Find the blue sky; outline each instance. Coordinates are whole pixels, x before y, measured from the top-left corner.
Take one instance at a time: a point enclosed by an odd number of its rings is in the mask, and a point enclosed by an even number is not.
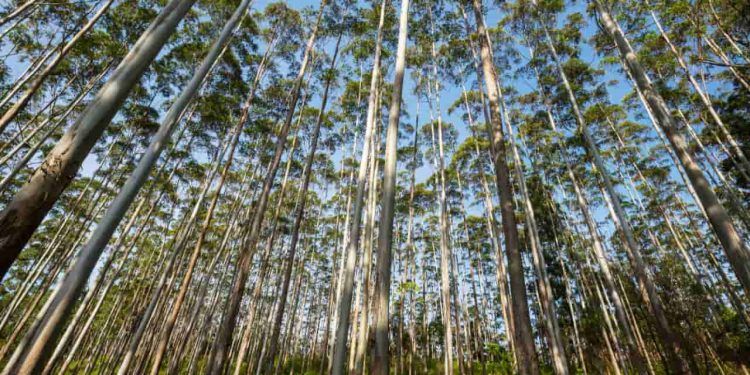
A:
[[[613,68],[599,66],[600,58],[590,46],[583,43],[581,59],[593,65],[605,69],[606,73],[602,81],[617,80],[618,84],[608,87],[610,100],[615,103],[619,103],[624,95],[631,90],[622,74]],[[449,122],[457,126],[459,133],[458,144],[466,137],[468,133],[460,116],[462,111],[457,111],[453,114],[446,113],[449,106],[461,96],[461,87],[449,84],[443,86],[440,96],[441,115],[444,121]],[[403,117],[402,121],[413,123],[416,117],[417,99],[413,92],[414,84],[408,71],[405,77],[406,82],[403,99],[404,104],[402,109],[409,113],[408,117]],[[513,86],[519,93],[524,93],[534,89],[534,83],[520,79],[505,80],[502,85]],[[606,223],[602,230],[609,236],[612,232],[613,228],[605,208],[600,207],[595,210],[595,216],[598,221]],[[486,22],[491,27],[495,25],[502,16],[498,10],[490,6],[489,13]],[[428,160],[423,167],[418,170],[417,177],[419,181],[423,181],[433,172],[431,164]],[[419,113],[420,123],[423,124],[430,120],[429,106],[425,103],[421,103]],[[287,2],[293,7],[298,9],[308,6],[317,7],[320,2],[311,0]],[[82,173],[89,176],[95,168],[97,163],[94,157],[89,157],[84,164]],[[27,65],[12,58],[9,62],[14,74],[19,74]],[[591,36],[596,32],[594,22],[586,15],[588,23],[582,35]],[[257,0],[253,5],[253,10],[262,10],[272,0]],[[583,2],[577,2],[566,11],[569,12],[581,11],[585,14]],[[317,44],[318,48],[322,48],[330,52],[333,47],[333,42],[329,40]],[[480,205],[469,208],[470,213],[480,215],[482,210]],[[652,144],[643,144],[641,150],[649,150]],[[673,181],[681,182],[673,170],[672,175]],[[525,56],[529,53],[522,47],[518,51]],[[316,97],[308,105],[315,105],[320,101]],[[341,157],[341,152],[333,156],[336,161]],[[387,75],[384,80],[392,81],[392,75]],[[406,145],[411,144],[408,138],[401,144]],[[472,82],[466,82],[466,87],[471,89]],[[622,197],[627,197],[626,193],[621,190]],[[7,46],[3,46],[3,52],[7,52]],[[354,159],[360,159],[357,152]],[[485,1],[485,6],[489,5],[490,1]],[[412,7],[412,12],[420,11]],[[685,196],[686,202],[691,200]],[[366,65],[363,69],[370,70]],[[339,94],[335,91],[334,98]],[[474,77],[469,78],[473,81]]]
[[[440,94],[441,100],[440,106],[443,120],[456,125],[459,131],[459,144],[467,135],[467,131],[460,116],[463,111],[457,111],[453,114],[447,114],[447,108],[461,96],[461,87],[450,85],[444,85]],[[607,71],[602,80],[616,80],[621,82],[608,88],[611,102],[618,103],[630,89],[624,77],[617,71],[610,67],[602,67]],[[401,120],[412,124],[416,116],[417,100],[413,92],[414,84],[408,71],[405,78],[406,82],[403,99],[404,103],[403,109],[409,113],[409,118],[405,117]],[[584,2],[576,2],[566,12],[582,12],[586,17],[588,24],[583,32],[584,36],[591,36],[596,32],[594,23],[586,14],[584,8]],[[600,58],[588,44],[583,43],[581,59],[595,66],[599,66]],[[534,83],[522,80],[516,80],[504,81],[503,84],[512,86],[521,93],[527,92],[533,88]],[[485,1],[485,6],[490,8],[486,23],[491,27],[495,25],[502,15],[490,1]],[[318,8],[319,2],[311,0],[289,1],[290,6],[299,9],[306,7]],[[423,102],[420,106],[419,119],[422,124],[426,123],[430,117],[428,105]],[[418,172],[418,179],[423,180],[432,173],[431,163],[427,162]],[[10,59],[10,64],[15,74],[19,74],[26,67],[26,63],[20,63],[14,59]],[[90,174],[96,166],[94,158],[90,157],[84,165],[83,174]],[[253,5],[253,10],[261,10],[274,1],[268,0],[256,0]],[[322,48],[330,51],[334,45],[331,39],[318,44],[318,48]],[[606,217],[606,211],[600,209],[596,213],[597,219],[602,220]],[[528,54],[527,50],[522,47],[518,50],[524,57]],[[308,104],[315,105],[319,99],[315,98]],[[413,5],[410,12],[420,12]],[[677,176],[673,171],[673,180],[680,181]],[[643,145],[642,149],[647,150],[652,145]],[[470,90],[472,83],[466,81],[466,85]],[[393,77],[389,75],[385,79],[390,82]],[[394,1],[392,5],[399,5]],[[408,139],[403,142],[409,143]],[[471,77],[471,81],[475,79]]]

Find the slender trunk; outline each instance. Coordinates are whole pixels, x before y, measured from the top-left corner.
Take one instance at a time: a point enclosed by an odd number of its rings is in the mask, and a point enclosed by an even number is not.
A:
[[[356,266],[356,254],[359,244],[365,188],[371,149],[371,145],[375,124],[375,119],[380,70],[381,46],[387,0],[382,0],[372,68],[365,132],[357,179],[356,191],[354,199],[354,207],[351,218],[351,224],[348,228],[349,236],[345,243],[342,255],[343,268],[341,274],[339,284],[340,291],[337,303],[335,333],[331,363],[331,374],[336,375],[343,375],[347,350],[347,341],[350,323],[350,316],[354,279],[354,270]]]
[[[0,118],[0,133],[1,135],[10,123],[26,106],[33,96],[42,85],[46,79],[73,48],[78,41],[88,32],[107,11],[115,0],[107,0],[87,23],[64,45],[54,60],[49,63],[42,72],[37,75],[18,101],[11,106]]]
[[[511,351],[515,352],[513,342],[513,318],[508,301],[507,273],[502,258],[502,254],[499,242],[499,232],[494,214],[495,210],[494,204],[492,200],[486,173],[481,165],[479,168],[480,180],[482,189],[486,224],[490,237],[493,250],[497,260],[496,279],[499,291],[498,293],[501,306],[501,313],[506,326],[507,338]],[[468,96],[465,87],[462,87],[462,97],[473,138],[478,139],[474,129],[474,123],[468,100]],[[478,141],[474,141],[474,152],[477,158],[481,160],[484,156],[479,149]],[[483,92],[480,92],[484,109],[484,97]],[[481,74],[481,72],[478,68],[476,73]]]
[[[380,155],[381,145],[380,128],[379,123],[375,130],[376,134],[371,140],[371,146],[374,151],[371,154],[369,165],[369,188],[367,202],[366,215],[364,226],[364,239],[363,249],[364,257],[362,267],[362,280],[361,284],[362,294],[361,318],[360,320],[357,341],[353,343],[352,347],[356,349],[354,361],[356,374],[365,374],[364,366],[366,359],[366,354],[370,332],[370,315],[373,302],[371,288],[372,259],[376,217],[376,203],[378,187],[378,177],[379,166],[378,155]],[[378,103],[380,103],[380,94],[378,93]]]
[[[32,8],[32,11],[27,12],[19,17],[15,17],[15,22],[9,26],[4,30],[0,34],[0,41],[4,39],[7,35],[9,33],[13,30],[24,21],[28,18],[34,13]],[[9,21],[5,21],[6,23]]]
[[[442,134],[440,137],[440,153],[435,148],[436,141],[435,139],[434,118],[430,128],[432,135],[432,147],[434,168],[438,171],[440,188],[436,193],[439,197],[438,201],[439,207],[440,257],[440,288],[441,310],[441,320],[443,325],[444,357],[444,372],[447,374],[453,374],[453,328],[451,320],[451,271],[450,267],[451,261],[451,250],[449,246],[450,238],[447,202],[445,190],[444,175],[444,166],[442,148]],[[441,117],[438,116],[439,132],[442,132],[442,124]],[[432,95],[430,94],[430,107],[432,107]],[[428,88],[432,84],[428,82]],[[430,112],[432,118],[432,108]]]
[[[377,271],[377,282],[374,295],[374,311],[375,345],[371,371],[372,375],[383,375],[390,373],[389,334],[389,302],[391,278],[391,254],[393,229],[396,180],[396,171],[398,140],[398,128],[400,117],[404,72],[406,64],[406,53],[409,0],[402,0],[399,21],[399,30],[394,80],[388,120],[381,202],[381,215],[378,234]]]
[[[31,236],[67,186],[72,181],[84,160],[100,137],[134,86],[171,35],[179,22],[192,6],[195,0],[172,0],[164,8],[137,42],[106,84],[102,87],[83,113],[50,152],[41,166],[13,198],[0,215],[0,276],[1,280]],[[51,344],[51,339],[43,341]],[[39,363],[33,359],[29,362]]]
[[[412,278],[412,273],[416,273],[416,247],[414,244],[414,216],[415,212],[414,203],[416,176],[416,170],[418,165],[419,145],[418,141],[419,127],[419,100],[417,106],[412,147],[413,149],[409,195],[408,207],[409,213],[407,225],[407,230],[406,249],[408,256],[408,262],[406,280],[411,282]],[[410,342],[408,361],[409,370],[407,375],[412,375],[414,368],[414,360],[413,358],[416,353],[416,315],[413,288],[409,288],[408,294],[409,302],[409,323],[408,330]]]
[[[85,238],[91,225],[96,219],[106,203],[102,198],[106,196],[105,191],[111,188],[110,183],[118,180],[122,176],[122,172],[115,175],[111,172],[102,180],[102,187],[90,196],[91,204],[86,207],[83,216],[84,220],[80,226],[72,237],[72,244],[65,243],[62,239],[56,246],[58,247],[52,252],[55,253],[59,246],[68,245],[67,249],[57,256],[51,270],[47,271],[43,278],[47,284],[42,286],[37,292],[39,296],[45,294],[47,289],[65,267],[64,266],[68,261],[78,246]],[[53,301],[51,298],[48,298],[44,305],[39,311],[32,325],[27,331],[20,343],[16,347],[12,356],[5,366],[9,368],[17,365],[32,343],[33,333],[43,320],[44,314],[50,307]],[[33,305],[26,310],[36,310]]]
[[[288,134],[301,92],[304,76],[310,59],[321,18],[326,4],[326,0],[322,0],[317,19],[306,45],[301,65],[290,96],[285,120],[277,140],[273,160],[263,184],[260,197],[256,206],[247,240],[240,250],[237,273],[230,291],[230,297],[217,334],[207,366],[207,372],[213,375],[217,375],[223,372],[233,331],[236,324],[236,319],[248,277],[251,264],[263,222],[271,189],[276,176],[281,159],[286,147]]]
[[[270,230],[271,234],[266,242],[265,248],[253,291],[251,298],[252,302],[244,321],[244,327],[239,331],[244,333],[242,333],[235,366],[234,374],[239,375],[244,364],[248,349],[250,337],[252,333],[252,325],[256,324],[255,320],[255,316],[257,312],[257,302],[260,298],[270,267],[269,261],[272,250],[279,231],[278,228],[279,218],[286,195],[286,189],[292,163],[292,159],[288,158],[278,195],[274,214]],[[292,139],[290,153],[291,156],[296,150],[302,116],[298,116],[295,133]],[[303,109],[307,102],[307,93],[302,100]],[[252,214],[250,210],[246,210],[246,216],[250,219]]]
[[[740,237],[731,219],[715,194],[702,171],[687,150],[686,142],[677,129],[677,124],[670,112],[663,98],[654,88],[623,33],[615,20],[599,1],[594,0],[604,28],[619,50],[625,64],[632,75],[637,85],[654,113],[658,123],[665,134],[692,184],[714,230],[725,251],[730,264],[746,292],[750,292],[750,261],[747,248]]]
[[[62,353],[68,341],[71,337],[74,329],[82,317],[90,301],[98,292],[111,265],[131,228],[134,224],[144,206],[147,201],[144,197],[132,214],[120,237],[102,266],[99,271],[99,275],[95,283],[90,288],[68,326],[47,363],[43,373],[46,374],[52,371],[54,365],[57,359]],[[121,257],[120,265],[117,269],[105,288],[101,299],[93,310],[98,310],[104,297],[119,273],[130,252],[133,247],[129,246]],[[144,223],[136,233],[130,240],[136,242],[142,231],[140,229],[144,228],[157,204],[164,193],[158,195],[158,197],[150,206],[148,212],[145,216]],[[90,313],[90,317],[95,315],[95,313]]]
[[[24,12],[29,8],[35,5],[40,1],[38,0],[29,0],[12,10],[7,14],[0,19],[0,27],[4,25],[20,15]]]
[[[129,253],[133,250],[138,239],[146,228],[154,210],[165,193],[163,188],[161,192],[151,204],[142,224],[130,239],[131,245],[125,250],[119,265],[104,288],[99,300],[94,307],[89,313],[89,317],[86,321],[78,334],[78,337],[70,350],[70,354],[64,362],[59,373],[65,373],[65,371],[70,364],[73,355],[81,344],[90,328],[110,289],[114,284],[126,261]],[[53,370],[55,358],[55,354],[61,354],[66,342],[66,336],[64,335],[57,347],[55,352],[48,362],[43,373],[48,373]],[[113,254],[122,246],[129,228],[122,231],[122,236],[112,250]],[[80,319],[84,312],[83,305],[73,320]],[[71,334],[75,324],[71,323],[68,327]],[[139,208],[133,214],[133,218],[138,217]],[[96,285],[91,292],[93,296],[97,291]],[[88,294],[84,299],[84,306],[87,298],[90,298]],[[177,170],[178,164],[172,173]],[[135,268],[131,268],[131,272]],[[102,273],[102,279],[104,274]]]
[[[282,287],[278,301],[278,305],[269,344],[268,359],[266,362],[266,373],[274,361],[283,318],[291,279],[292,269],[295,259],[297,245],[299,238],[299,231],[304,217],[307,200],[307,195],[311,178],[313,164],[320,134],[320,129],[325,116],[325,111],[331,82],[342,35],[340,33],[331,62],[331,66],[328,71],[325,86],[319,111],[312,135],[310,149],[303,172],[302,178],[303,182],[300,194],[300,200],[297,205],[295,216],[287,258]]]
[[[534,269],[537,275],[537,280],[540,302],[545,328],[547,332],[549,344],[551,348],[552,363],[556,374],[568,374],[569,372],[558,320],[552,289],[546,270],[546,264],[535,216],[528,191],[520,157],[513,133],[512,125],[506,115],[505,117],[509,140],[513,156],[518,184],[524,205],[524,211],[527,224],[527,231],[530,238],[530,244]]]
[[[237,228],[238,221],[235,215],[232,219],[228,227],[229,229],[225,234],[220,247],[217,252],[217,256],[213,258],[201,282],[196,300],[192,307],[192,311],[185,327],[187,335],[189,335],[198,320],[200,312],[204,307],[203,303],[209,286],[209,278],[213,273],[221,254],[226,250],[231,231]],[[185,347],[188,343],[188,336],[183,339],[178,341],[177,347],[169,365],[168,374],[175,374],[179,366],[180,362],[184,357],[184,351]],[[230,253],[226,252],[223,263],[227,264],[230,258]],[[194,340],[192,344],[197,346],[198,340]],[[217,287],[216,294],[221,290]],[[200,333],[200,330],[195,331]]]
[[[432,77],[428,77],[427,83],[428,97],[428,102],[430,106],[430,115],[432,122],[430,126],[435,167],[439,175],[439,199],[440,255],[440,284],[442,304],[442,320],[444,328],[445,361],[445,374],[453,375],[453,329],[451,321],[451,292],[452,288],[451,277],[452,252],[450,245],[451,241],[450,230],[451,225],[448,210],[445,175],[445,164],[442,114],[440,108],[440,85],[438,79],[437,62],[437,52],[435,46],[435,30],[432,12],[432,6],[428,5],[430,25],[432,68]],[[435,124],[433,112],[433,101],[436,107],[437,117],[437,139],[438,151],[435,150]],[[459,365],[463,364],[459,354]],[[458,324],[455,329],[461,330]],[[460,343],[456,344],[460,351]],[[459,306],[455,306],[458,312]]]
[[[344,231],[339,242],[336,247],[340,249],[339,259],[338,272],[332,271],[332,280],[329,290],[328,312],[327,317],[323,345],[326,354],[319,368],[319,374],[322,375],[326,372],[331,373],[333,369],[334,345],[334,340],[330,340],[331,333],[334,329],[333,324],[338,321],[338,312],[337,305],[340,298],[343,285],[342,278],[347,257],[344,253],[349,234],[351,211],[351,203],[352,199],[351,192],[347,190],[346,199],[346,203],[344,207],[339,207],[339,210],[345,209],[345,216],[343,225]],[[358,134],[355,130],[354,138],[352,144],[352,150],[350,155],[354,155],[357,143],[357,138]],[[349,174],[348,180],[346,186],[352,186],[354,175],[353,169]],[[336,231],[338,234],[340,220],[337,214],[336,227]],[[361,82],[358,89],[358,103],[360,100]],[[359,115],[356,120],[356,129],[359,128]],[[341,171],[343,175],[344,166],[342,158]],[[340,193],[344,190],[341,185],[338,189]],[[337,258],[334,253],[333,259]]]
[[[8,90],[3,95],[2,100],[0,100],[0,107],[5,107],[12,99],[23,87],[27,83],[35,76],[44,65],[44,61],[45,63],[63,43],[51,47],[54,39],[50,39],[46,46],[42,50],[38,57],[36,57],[32,63],[28,65],[24,72],[19,75]]]
[[[514,318],[515,349],[519,372],[524,375],[529,374],[539,374],[539,368],[537,356],[535,351],[528,306],[525,279],[519,245],[519,239],[514,207],[512,187],[506,157],[506,147],[501,123],[498,91],[496,74],[490,51],[491,47],[486,32],[482,12],[482,5],[481,0],[472,0],[480,43],[481,59],[485,85],[490,105],[489,118],[491,125],[490,135],[492,156],[495,169],[497,187],[500,197],[503,230],[506,243],[506,253],[508,260],[508,272],[510,276],[510,284],[512,300],[512,311]]]
[[[714,107],[708,95],[700,86],[700,85],[690,71],[680,52],[672,42],[668,35],[662,26],[655,12],[651,9],[650,14],[662,37],[674,55],[680,67],[683,71],[700,99],[702,104],[709,113],[714,122],[728,142],[737,159],[736,164],[745,179],[750,181],[750,163],[743,152],[735,139],[728,130],[723,121]]]

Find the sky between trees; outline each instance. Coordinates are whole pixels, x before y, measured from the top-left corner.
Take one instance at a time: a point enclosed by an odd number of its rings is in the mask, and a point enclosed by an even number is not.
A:
[[[750,354],[750,302],[749,201],[750,5],[743,0],[609,2],[604,0],[412,1],[86,0],[19,0],[0,3],[0,270],[0,361],[4,374],[69,373],[445,373],[476,374],[601,373],[746,373]]]

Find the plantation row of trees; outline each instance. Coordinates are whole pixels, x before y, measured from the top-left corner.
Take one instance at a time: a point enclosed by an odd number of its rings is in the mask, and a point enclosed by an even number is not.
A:
[[[750,4],[745,0],[512,0],[408,0],[264,2],[248,0],[7,0],[0,5],[0,365],[3,374],[95,373],[100,374],[186,373],[477,374],[748,374],[750,363],[750,116]]]

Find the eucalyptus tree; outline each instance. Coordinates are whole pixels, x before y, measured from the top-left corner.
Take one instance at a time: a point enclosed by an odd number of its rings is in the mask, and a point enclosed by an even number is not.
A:
[[[136,43],[86,109],[46,157],[44,161],[31,178],[16,194],[0,214],[0,276],[4,276],[44,217],[54,204],[62,192],[74,178],[83,161],[115,115],[130,91],[169,38],[179,22],[193,5],[194,0],[173,0],[167,4]]]
[[[750,291],[750,256],[747,248],[726,210],[709,184],[702,170],[697,164],[687,148],[685,140],[677,130],[677,123],[659,92],[654,88],[646,71],[641,65],[635,52],[607,7],[600,0],[593,3],[603,26],[603,30],[617,48],[622,59],[624,68],[630,73],[654,115],[660,128],[664,133],[681,164],[679,167],[683,168],[698,196],[699,202],[704,208],[710,223],[719,240],[736,275],[746,292]]]
[[[416,171],[420,164],[419,119],[417,114],[413,128],[413,142],[411,148],[404,150],[404,154],[411,154],[411,158],[407,162],[407,170],[411,171],[409,179],[409,187],[407,203],[408,216],[406,232],[405,249],[407,260],[405,280],[403,284],[404,288],[408,290],[409,310],[408,314],[410,319],[408,327],[408,334],[410,341],[408,360],[409,372],[413,371],[414,367],[414,357],[417,351],[416,344],[417,340],[416,323],[415,299],[416,283],[412,281],[416,271],[417,248],[414,241],[415,233],[415,212],[414,201],[416,186]]]
[[[337,302],[335,330],[335,336],[331,361],[331,370],[334,375],[344,374],[344,364],[346,357],[351,305],[352,299],[357,248],[359,247],[363,204],[370,157],[377,110],[380,81],[381,61],[383,30],[387,5],[387,0],[383,0],[380,5],[378,26],[373,57],[370,86],[367,103],[368,102],[362,151],[357,176],[357,182],[353,208],[348,237],[344,239],[344,253],[342,259],[342,271],[340,285],[341,291]]]
[[[330,67],[325,73],[325,83],[320,106],[311,137],[311,143],[303,170],[302,185],[300,192],[300,197],[297,205],[286,262],[286,266],[284,270],[282,285],[270,340],[267,363],[269,366],[273,364],[276,354],[280,331],[286,305],[293,265],[295,261],[296,251],[300,233],[300,226],[305,214],[305,210],[307,198],[312,172],[313,163],[317,149],[320,136],[321,126],[325,118],[325,112],[331,84],[335,77],[336,60],[338,53],[343,31],[339,31],[339,34],[331,61]]]
[[[107,0],[73,37],[62,47],[56,57],[46,65],[43,71],[36,75],[20,98],[0,117],[0,135],[6,129],[8,125],[26,106],[33,96],[42,85],[47,77],[53,72],[64,58],[73,48],[79,40],[89,32],[101,17],[105,14],[115,0]]]
[[[505,239],[505,248],[508,261],[508,272],[510,279],[510,289],[512,300],[512,313],[514,317],[514,341],[519,371],[523,374],[539,374],[539,366],[534,344],[531,327],[522,260],[520,252],[518,230],[516,222],[513,194],[508,165],[504,134],[501,123],[497,78],[491,55],[491,43],[485,28],[481,0],[473,0],[472,4],[475,16],[476,30],[480,44],[482,71],[489,104],[489,114],[491,149],[496,178],[497,189],[500,196],[503,232]]]
[[[402,95],[404,76],[406,65],[406,54],[409,14],[409,0],[401,0],[399,19],[399,31],[393,85],[388,118],[383,181],[381,203],[381,214],[378,233],[377,272],[374,309],[375,346],[372,361],[371,372],[378,375],[390,373],[389,332],[389,304],[391,281],[391,253],[393,242],[394,207],[396,191],[396,171],[398,140],[398,129],[401,112]]]
[[[54,341],[60,322],[64,320],[94,268],[101,253],[147,177],[188,105],[203,83],[206,77],[225,48],[251,1],[247,0],[241,3],[224,28],[190,81],[173,104],[163,120],[159,130],[155,135],[147,152],[142,156],[136,169],[122,188],[89,241],[79,255],[73,267],[68,273],[51,300],[51,309],[46,311],[41,325],[37,328],[29,350],[22,363],[19,363],[18,372],[35,371],[43,361],[39,360]]]
[[[327,1],[323,0],[314,25],[306,44],[299,70],[290,93],[286,117],[278,136],[273,159],[263,183],[263,187],[254,212],[248,236],[240,251],[240,256],[238,260],[238,268],[226,310],[223,315],[219,331],[213,345],[208,367],[210,373],[215,374],[221,373],[224,367],[232,332],[236,323],[236,317],[244,291],[252,258],[259,238],[259,233],[263,223],[269,197],[282,155],[286,149],[287,137],[298,102],[307,67],[313,51],[318,30]]]

